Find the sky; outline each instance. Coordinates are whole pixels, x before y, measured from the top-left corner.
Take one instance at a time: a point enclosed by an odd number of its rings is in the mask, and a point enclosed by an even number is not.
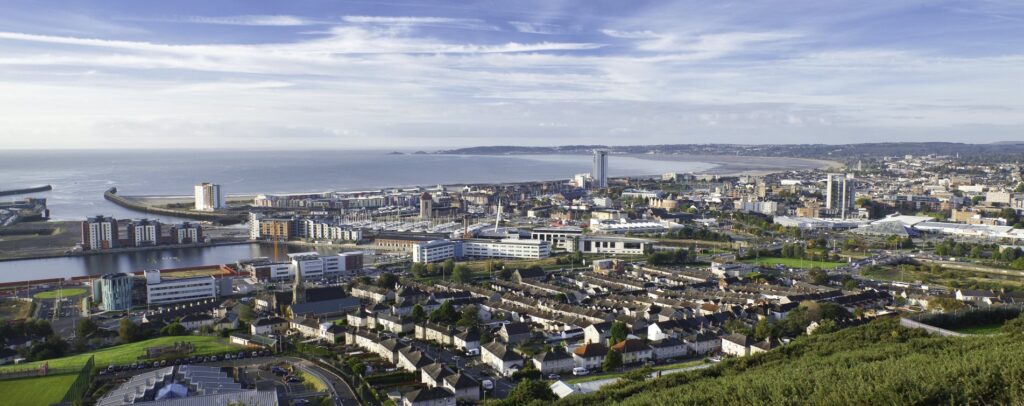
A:
[[[5,0],[0,3],[0,148],[79,148],[434,149],[485,145],[849,143],[907,141],[997,142],[1024,138],[1024,0],[945,0],[613,1],[584,0],[498,1],[257,1]]]

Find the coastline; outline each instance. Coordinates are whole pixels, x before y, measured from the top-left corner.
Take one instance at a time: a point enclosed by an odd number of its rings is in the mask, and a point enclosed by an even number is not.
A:
[[[775,157],[734,156],[724,155],[690,155],[682,154],[676,155],[654,154],[627,154],[626,156],[642,159],[657,161],[668,161],[701,162],[715,165],[714,167],[695,173],[725,176],[738,176],[743,175],[762,176],[780,172],[806,170],[822,169],[843,167],[843,164],[835,161],[821,160],[805,158]]]

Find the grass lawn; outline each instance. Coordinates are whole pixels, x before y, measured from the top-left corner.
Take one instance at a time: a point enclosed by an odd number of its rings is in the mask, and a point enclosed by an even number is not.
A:
[[[0,381],[0,393],[4,399],[0,403],[13,405],[40,406],[46,406],[60,402],[67,391],[77,378],[77,374],[65,374],[62,375],[4,380]]]
[[[48,360],[50,368],[65,368],[78,367],[84,364],[90,355],[95,355],[95,363],[97,367],[104,367],[111,364],[129,364],[139,361],[139,357],[145,353],[145,348],[171,345],[175,342],[187,341],[192,343],[195,347],[195,352],[190,355],[212,355],[242,348],[236,345],[228,344],[225,338],[207,336],[178,336],[174,337],[161,337],[134,343],[120,345],[82,354]],[[38,361],[29,363],[0,367],[0,371],[7,370],[36,368],[45,361]]]
[[[1000,332],[1002,327],[1002,323],[996,323],[998,324],[993,324],[978,326],[969,327],[958,329],[954,329],[954,331],[967,334],[976,335],[986,335],[995,334]]]
[[[67,288],[65,289],[61,289],[43,292],[35,294],[33,298],[40,299],[56,299],[59,292],[64,297],[70,297],[79,296],[83,295],[87,293],[86,289],[82,288]]]
[[[31,302],[13,299],[0,299],[0,320],[15,320],[28,318],[31,310]]]
[[[758,259],[743,261],[749,263],[755,263],[764,266],[769,266],[782,265],[791,268],[798,268],[807,269],[817,267],[823,269],[833,269],[846,264],[841,262],[816,261],[804,260],[792,258],[768,257],[763,257]]]

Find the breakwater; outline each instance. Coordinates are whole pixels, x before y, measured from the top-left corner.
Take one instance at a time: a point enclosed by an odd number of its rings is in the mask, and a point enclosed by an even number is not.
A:
[[[113,187],[104,192],[104,198],[122,207],[132,210],[155,214],[207,221],[223,224],[236,224],[244,221],[244,215],[239,214],[208,213],[189,210],[183,210],[150,206],[133,201],[117,195],[117,188]]]
[[[0,196],[4,196],[24,194],[49,191],[53,189],[51,185],[47,184],[48,185],[17,189],[5,190],[0,190]]]

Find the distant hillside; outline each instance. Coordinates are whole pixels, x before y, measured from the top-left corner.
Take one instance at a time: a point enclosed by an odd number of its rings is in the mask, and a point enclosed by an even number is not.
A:
[[[651,153],[666,154],[719,155],[762,156],[775,157],[792,157],[850,161],[888,156],[923,155],[933,154],[954,156],[959,154],[963,158],[1010,161],[1024,159],[1024,142],[1004,142],[989,144],[978,144],[931,142],[920,143],[872,143],[839,145],[817,144],[780,144],[752,145],[730,144],[676,144],[625,146],[573,145],[549,147],[497,146],[486,146],[437,151],[444,154],[496,155],[515,154],[587,154],[596,148],[607,149],[615,153],[646,154]]]
[[[556,406],[643,405],[737,405],[760,404],[782,405],[795,404],[838,405],[1020,404],[1024,399],[1024,339],[1006,334],[957,338],[944,338],[925,335],[922,331],[902,328],[895,319],[888,319],[824,335],[803,337],[780,349],[762,355],[732,360],[708,369],[665,376],[659,379],[643,382],[620,383],[592,394],[571,396],[556,402]]]

